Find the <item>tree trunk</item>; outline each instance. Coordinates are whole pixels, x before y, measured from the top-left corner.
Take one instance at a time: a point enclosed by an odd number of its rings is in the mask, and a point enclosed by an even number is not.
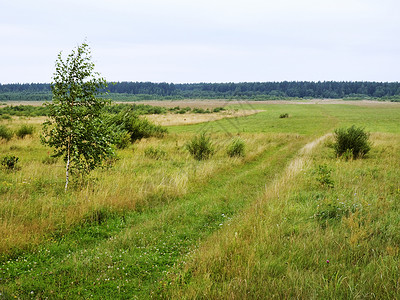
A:
[[[65,191],[66,193],[68,186],[69,180],[69,176],[70,160],[70,136],[69,138],[69,142],[67,152],[67,157],[66,172],[66,176]]]

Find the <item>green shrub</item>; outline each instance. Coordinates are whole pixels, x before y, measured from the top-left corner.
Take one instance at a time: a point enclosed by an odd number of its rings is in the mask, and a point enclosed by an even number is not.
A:
[[[333,188],[334,186],[334,182],[331,177],[332,169],[330,168],[325,164],[323,165],[318,165],[317,169],[314,172],[315,176],[316,174],[316,179],[321,185],[326,187]]]
[[[112,104],[114,105],[106,106],[104,110],[108,113],[113,114],[117,114],[123,111],[127,111],[127,110],[135,112],[138,115],[159,114],[164,114],[167,110],[168,109],[162,107],[143,104]]]
[[[239,138],[236,138],[232,140],[227,149],[227,152],[228,156],[233,157],[243,157],[245,154],[245,144],[243,140]]]
[[[352,213],[362,210],[362,205],[355,203],[351,204],[344,202],[339,201],[339,199],[335,200],[326,199],[319,203],[317,207],[317,211],[315,215],[314,215],[317,220],[322,221],[335,220],[339,220],[343,217],[349,216]]]
[[[28,135],[32,135],[34,131],[34,128],[35,127],[24,124],[16,131],[16,136],[19,138],[23,138]]]
[[[280,114],[279,118],[289,118],[289,114],[287,113],[282,113],[284,114]]]
[[[167,109],[172,112],[175,111],[179,111],[180,110],[180,106],[177,106]]]
[[[131,142],[131,137],[130,133],[124,130],[123,130],[116,132],[114,143],[118,149],[124,149],[128,147]]]
[[[192,112],[195,113],[211,113],[211,112],[208,108],[205,110],[202,108],[193,108]]]
[[[159,125],[157,125],[147,120],[147,119],[137,117],[135,118],[131,118],[129,123],[127,123],[127,127],[126,128],[129,133],[130,133],[132,142],[139,140],[143,138],[152,137],[163,137],[167,131],[167,129]]]
[[[334,133],[335,143],[334,141],[333,147],[338,157],[352,158],[355,159],[360,158],[366,155],[370,151],[371,147],[369,140],[369,133],[365,132],[363,128],[358,128],[353,125],[349,128],[345,129],[345,128],[336,129]]]
[[[214,153],[213,145],[212,145],[210,137],[209,137],[205,135],[207,134],[203,133],[198,136],[194,136],[192,140],[186,145],[186,147],[191,155],[197,160],[203,160],[207,159],[213,155]]]
[[[128,111],[130,110],[119,113],[115,116],[110,117],[108,121],[109,125],[113,127],[113,131],[115,132],[115,143],[117,144],[123,141],[118,141],[119,138],[123,137],[123,131],[129,134],[131,142],[144,138],[153,137],[162,137],[167,133],[167,129],[159,125],[153,123],[144,118],[139,117],[134,111]]]
[[[176,114],[184,114],[191,111],[191,108],[190,107],[180,108],[179,107],[179,106],[176,107],[172,109],[173,112],[174,110]]]
[[[217,107],[213,109],[212,112],[217,113],[221,111],[225,111],[225,108],[221,107]]]
[[[151,146],[147,148],[144,151],[145,156],[153,159],[157,159],[157,160],[161,159],[165,157],[167,153],[163,150],[159,148],[155,148]]]
[[[6,169],[11,170],[17,169],[17,166],[16,166],[19,159],[19,158],[13,155],[7,155],[1,159],[1,165],[5,167]]]
[[[11,140],[11,139],[13,135],[13,134],[12,130],[7,127],[3,125],[0,125],[0,139],[5,139],[7,141]]]

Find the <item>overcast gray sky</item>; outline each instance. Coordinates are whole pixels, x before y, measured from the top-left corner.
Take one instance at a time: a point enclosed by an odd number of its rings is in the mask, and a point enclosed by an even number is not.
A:
[[[76,0],[3,0],[0,4],[0,83],[51,82],[55,62],[58,52],[62,51],[66,55],[86,38],[91,48],[96,69],[109,81],[189,82],[228,82],[302,80],[313,81],[335,80],[340,81],[399,81],[400,67],[400,1],[396,0],[241,0]]]

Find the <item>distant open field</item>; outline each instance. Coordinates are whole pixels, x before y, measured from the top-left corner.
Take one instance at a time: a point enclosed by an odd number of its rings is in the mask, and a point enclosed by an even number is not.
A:
[[[44,118],[14,117],[10,120],[0,120],[0,125],[16,131],[24,124],[33,125],[34,133],[23,138],[0,139],[0,161],[6,154],[19,157],[17,170],[0,169],[0,299],[102,299],[261,299],[280,298],[321,299],[400,299],[400,103],[332,100],[282,101],[145,101],[140,103],[154,105],[209,108],[225,107],[228,111],[209,114],[169,114],[148,116],[152,121],[167,125],[168,133],[165,137],[143,139],[117,152],[118,158],[105,168],[95,170],[86,181],[74,181],[68,191],[64,193],[65,165],[62,159],[51,159],[51,150],[40,143],[40,128]],[[349,128],[352,124],[370,133],[371,151],[362,159],[347,159],[337,157],[333,148],[335,128]],[[197,161],[188,153],[187,143],[204,131],[211,140],[215,152],[208,160]],[[245,156],[229,157],[227,150],[237,137],[245,144]]]

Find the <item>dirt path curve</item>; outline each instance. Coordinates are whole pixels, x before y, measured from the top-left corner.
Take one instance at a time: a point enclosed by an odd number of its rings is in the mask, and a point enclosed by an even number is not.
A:
[[[296,175],[298,175],[306,166],[309,162],[309,158],[314,148],[324,141],[329,137],[332,136],[332,133],[328,133],[308,143],[300,149],[295,157],[288,165],[285,171],[281,177],[271,184],[274,194],[279,194],[279,190],[288,182],[292,181]]]

